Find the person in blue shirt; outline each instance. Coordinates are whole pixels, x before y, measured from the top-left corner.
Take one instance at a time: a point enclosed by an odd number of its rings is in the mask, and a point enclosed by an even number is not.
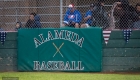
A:
[[[90,6],[90,10],[87,11],[84,18],[84,24],[81,25],[81,28],[90,27],[91,26],[92,18],[91,20],[93,9],[94,11],[94,6],[96,5],[92,4]]]
[[[74,27],[75,28],[79,28],[81,20],[81,16],[82,17],[80,12],[77,10],[75,8],[73,4],[70,4],[68,10],[67,9],[66,13],[64,17],[63,26]]]
[[[37,28],[41,28],[41,26],[40,17],[37,13],[34,18]]]

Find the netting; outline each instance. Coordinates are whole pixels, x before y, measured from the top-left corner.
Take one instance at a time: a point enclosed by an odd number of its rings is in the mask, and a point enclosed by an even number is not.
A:
[[[30,14],[30,13],[35,12],[38,16],[39,14],[40,18],[41,28],[58,28],[62,26],[63,25],[64,17],[70,3],[72,3],[74,4],[76,9],[79,10],[82,16],[82,18],[80,24],[81,26],[84,22],[84,18],[85,14],[89,9],[89,7],[91,3],[95,3],[94,4],[98,2],[98,0],[0,0],[0,29],[8,31],[14,31],[16,27],[16,22],[21,22],[23,28],[24,28],[29,18]],[[105,0],[105,3],[104,8],[106,12],[107,16],[107,19],[103,19],[103,17],[98,16],[96,21],[101,20],[102,20],[102,22],[96,23],[94,26],[100,27],[104,29],[122,29],[129,28],[136,29],[140,29],[139,23],[140,25],[140,19],[138,22],[138,20],[134,22],[132,19],[127,19],[132,15],[128,15],[127,12],[124,17],[121,17],[122,18],[126,18],[126,20],[120,19],[120,18],[119,14],[122,14],[119,12],[124,12],[120,10],[118,12],[117,9],[114,16],[114,14],[115,4],[113,3],[117,0]],[[134,7],[140,1],[138,0],[129,0],[129,5],[131,5]],[[105,24],[108,23],[105,27],[100,24]],[[119,26],[122,25],[122,27]],[[127,27],[124,26],[127,25]],[[136,27],[134,26],[135,24],[136,26]],[[108,22],[105,21],[107,20]]]

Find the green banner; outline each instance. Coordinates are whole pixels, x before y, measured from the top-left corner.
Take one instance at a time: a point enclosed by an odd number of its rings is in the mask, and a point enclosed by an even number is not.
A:
[[[90,72],[89,71],[93,72],[94,71],[101,71],[102,63],[102,30],[99,28],[85,28],[81,29],[67,28],[62,28],[60,29],[20,29],[18,32],[18,70],[21,71],[82,71],[82,72],[86,71]]]

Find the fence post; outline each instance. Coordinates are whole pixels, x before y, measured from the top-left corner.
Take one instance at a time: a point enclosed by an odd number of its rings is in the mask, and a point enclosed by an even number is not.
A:
[[[63,14],[63,0],[60,0],[60,27],[62,27]]]

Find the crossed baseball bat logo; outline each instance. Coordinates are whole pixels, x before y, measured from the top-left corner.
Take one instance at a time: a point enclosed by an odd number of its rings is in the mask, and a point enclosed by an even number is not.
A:
[[[61,44],[59,48],[54,44],[56,43],[53,43],[53,44],[57,51],[55,53],[53,57],[59,52],[62,57],[63,57],[62,52],[61,54],[60,50],[64,44],[64,43]]]

